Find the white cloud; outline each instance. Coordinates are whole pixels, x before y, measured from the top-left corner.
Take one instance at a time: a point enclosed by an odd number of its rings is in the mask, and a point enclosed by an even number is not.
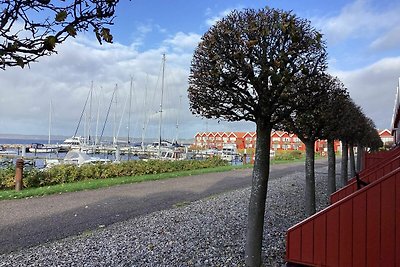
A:
[[[385,58],[367,67],[351,71],[332,71],[332,75],[337,75],[344,83],[355,102],[362,107],[366,115],[372,119],[378,128],[390,128],[396,88],[400,74],[400,57],[394,58]]]
[[[48,130],[49,104],[51,100],[53,105],[51,134],[68,136],[74,133],[92,82],[94,90],[92,105],[92,122],[91,131],[93,136],[95,131],[98,106],[100,102],[99,114],[98,135],[101,132],[114,88],[118,84],[117,110],[112,104],[104,135],[112,136],[113,127],[120,128],[120,136],[126,136],[127,118],[127,107],[120,127],[119,126],[125,103],[129,97],[130,77],[133,76],[134,84],[132,105],[131,136],[138,137],[142,135],[143,124],[147,122],[146,137],[153,138],[158,137],[158,123],[161,94],[161,70],[162,54],[166,52],[165,82],[163,106],[163,136],[169,139],[176,137],[176,122],[179,117],[179,137],[192,138],[196,132],[205,129],[205,121],[190,114],[187,94],[187,82],[193,51],[199,39],[199,35],[192,33],[178,33],[163,42],[164,46],[140,52],[133,46],[127,46],[116,43],[99,45],[96,41],[83,38],[71,39],[57,47],[58,53],[49,57],[42,58],[36,63],[31,64],[31,68],[10,68],[0,73],[1,86],[0,91],[0,125],[1,133],[31,134],[46,134]],[[209,129],[232,129],[240,124],[218,124],[214,121],[207,121]],[[84,123],[83,119],[78,134],[83,135]],[[114,112],[117,119],[114,126]]]
[[[179,32],[169,39],[165,40],[164,43],[165,43],[180,51],[185,50],[193,51],[201,40],[201,35],[194,33],[192,33],[186,34],[182,32]]]
[[[336,16],[331,17],[315,18],[312,20],[316,23],[317,28],[321,28],[323,33],[327,35],[329,42],[333,43],[337,43],[347,39],[366,38],[370,38],[373,36],[384,34],[392,28],[400,23],[400,18],[399,14],[400,6],[395,6],[387,10],[376,10],[370,5],[370,1],[364,0],[358,0],[343,7],[340,13]]]
[[[370,47],[375,51],[380,50],[387,50],[395,48],[399,49],[400,39],[400,26],[397,26],[388,31],[387,33],[381,36],[371,43]]]
[[[220,20],[224,17],[228,15],[230,13],[235,9],[241,9],[241,7],[237,7],[239,8],[229,8],[224,10],[220,12],[216,15],[208,18],[206,20],[206,24],[207,26],[211,26],[215,24],[216,22]],[[209,9],[207,9],[207,15],[211,15],[211,10]]]

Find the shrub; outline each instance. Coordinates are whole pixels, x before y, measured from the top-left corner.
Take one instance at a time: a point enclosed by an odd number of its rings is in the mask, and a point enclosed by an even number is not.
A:
[[[54,166],[50,169],[46,170],[40,170],[34,169],[28,170],[24,170],[24,186],[28,188],[67,183],[84,180],[95,179],[106,179],[115,177],[130,176],[139,176],[149,174],[158,174],[162,173],[215,167],[227,165],[227,162],[215,157],[201,161],[190,160],[176,161],[162,161],[158,160],[140,161],[129,161],[118,163],[111,163],[103,164],[99,163],[80,166],[72,165],[60,165]],[[10,189],[14,187],[15,166],[10,168],[0,169],[0,189]]]
[[[292,160],[299,159],[303,157],[303,152],[296,150],[281,150],[276,152],[274,160]]]

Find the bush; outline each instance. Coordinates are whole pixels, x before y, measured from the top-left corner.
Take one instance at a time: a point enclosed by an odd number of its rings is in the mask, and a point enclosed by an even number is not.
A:
[[[215,157],[201,161],[192,160],[174,161],[162,161],[158,160],[140,161],[129,161],[118,163],[111,163],[103,164],[99,163],[80,166],[72,165],[58,165],[46,170],[40,170],[34,169],[28,170],[24,170],[24,187],[29,188],[67,183],[78,181],[93,179],[106,179],[115,177],[130,176],[139,176],[149,174],[156,174],[205,168],[209,168],[227,165],[227,162]],[[0,189],[9,189],[14,188],[14,183],[15,167],[11,167],[4,169],[0,169]]]
[[[276,152],[274,160],[293,160],[302,158],[304,154],[303,153],[302,151],[294,150],[281,150]]]

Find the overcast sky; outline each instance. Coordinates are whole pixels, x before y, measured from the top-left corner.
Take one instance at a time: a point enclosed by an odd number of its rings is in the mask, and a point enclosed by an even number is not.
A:
[[[175,0],[131,1],[121,0],[116,13],[115,25],[111,29],[114,36],[114,44],[99,45],[91,31],[56,47],[58,54],[42,59],[25,69],[11,68],[0,72],[0,134],[48,134],[49,128],[50,102],[52,107],[51,133],[55,135],[73,136],[93,81],[93,94],[91,104],[91,126],[83,121],[89,121],[89,111],[83,118],[77,134],[83,136],[85,127],[94,135],[97,129],[98,135],[105,127],[104,134],[110,136],[118,133],[121,138],[127,135],[130,81],[133,80],[133,96],[132,100],[130,136],[153,138],[158,136],[161,83],[162,53],[166,54],[162,133],[164,138],[192,138],[198,131],[255,131],[254,123],[228,123],[198,118],[190,114],[187,93],[187,81],[193,52],[201,37],[213,23],[233,9],[271,7],[291,10],[300,17],[309,19],[314,27],[322,32],[327,43],[329,59],[329,72],[342,80],[356,103],[361,106],[368,117],[372,118],[378,128],[390,128],[395,95],[400,75],[400,2],[385,0],[333,1],[301,1],[285,0],[269,1],[211,0],[199,1]],[[117,87],[113,103],[110,98]],[[110,107],[110,113],[105,124],[106,114]]]

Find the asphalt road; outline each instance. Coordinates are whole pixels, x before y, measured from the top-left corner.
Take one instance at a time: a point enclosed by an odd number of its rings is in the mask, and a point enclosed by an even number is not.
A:
[[[61,194],[28,199],[0,201],[0,254],[9,252],[75,235],[142,215],[148,214],[152,212],[171,208],[178,205],[204,198],[209,196],[241,188],[249,187],[251,183],[251,169],[245,169],[226,172],[176,178],[159,181],[153,181],[112,187],[95,190]],[[270,179],[277,179],[298,171],[304,171],[304,163],[271,165]],[[327,161],[316,161],[316,167],[327,166]]]

